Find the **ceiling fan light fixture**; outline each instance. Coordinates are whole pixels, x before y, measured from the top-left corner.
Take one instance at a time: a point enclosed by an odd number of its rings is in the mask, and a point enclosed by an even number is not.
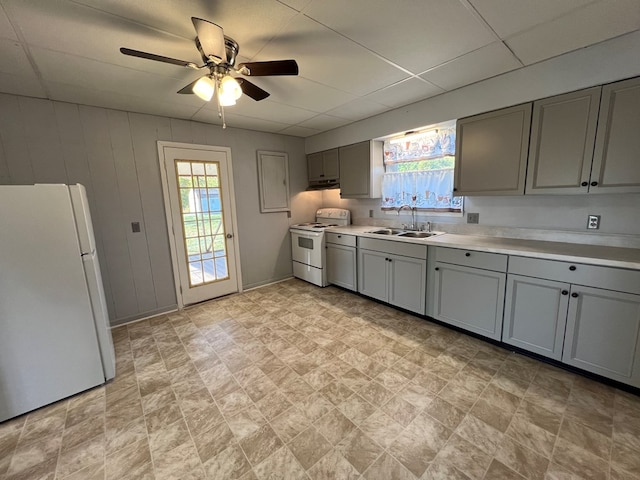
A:
[[[242,94],[242,90],[238,81],[234,78],[226,74],[222,79],[220,83],[220,97],[231,98],[235,100],[239,99]]]
[[[197,95],[200,98],[205,101],[209,101],[212,99],[215,89],[215,84],[213,80],[208,76],[203,76],[194,84],[193,89],[193,93]]]

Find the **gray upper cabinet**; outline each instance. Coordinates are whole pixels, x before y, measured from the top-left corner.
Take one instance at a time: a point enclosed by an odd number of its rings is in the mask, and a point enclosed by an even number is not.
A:
[[[601,87],[588,89],[544,99],[534,102],[525,194],[561,194],[584,193],[589,191],[590,178],[600,99]]]
[[[371,140],[339,148],[340,190],[340,198],[381,198],[381,177],[384,172],[383,163],[383,142]]]
[[[636,193],[640,191],[640,78],[636,78],[602,86],[602,97],[594,155],[590,193]]]
[[[531,119],[532,104],[528,103],[458,120],[457,125],[454,195],[523,195],[525,187],[525,179]]]
[[[339,177],[339,170],[338,149],[332,149],[307,155],[308,171],[308,176],[309,182],[316,182],[328,180],[337,180]]]

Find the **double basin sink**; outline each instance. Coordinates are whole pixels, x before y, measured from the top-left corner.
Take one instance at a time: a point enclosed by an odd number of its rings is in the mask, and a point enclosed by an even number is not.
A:
[[[440,234],[440,232],[414,231],[411,230],[409,231],[403,229],[391,228],[384,228],[368,232],[367,233],[379,235],[395,236],[399,237],[410,238],[426,238],[434,236]]]

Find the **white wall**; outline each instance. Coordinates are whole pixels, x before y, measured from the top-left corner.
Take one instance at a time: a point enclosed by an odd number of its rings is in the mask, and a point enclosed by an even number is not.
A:
[[[305,149],[307,153],[389,135],[439,122],[458,118],[570,91],[640,75],[640,30],[600,44],[574,52],[388,112],[327,132],[306,139]],[[595,235],[604,234],[640,235],[640,195],[621,195],[531,196],[499,197],[469,197],[465,199],[465,211],[481,213],[479,230],[486,232],[488,227],[524,228],[586,232],[587,214],[602,215],[601,229]],[[324,206],[349,208],[357,222],[396,223],[409,223],[406,217],[398,217],[380,212],[380,200],[340,200],[338,192],[328,191],[324,193]],[[464,217],[428,216],[418,216],[421,222],[432,221],[441,225],[461,227],[465,221]],[[373,210],[374,219],[368,220],[369,210]]]
[[[288,277],[292,273],[288,224],[311,220],[322,201],[321,192],[302,192],[307,185],[304,143],[301,138],[230,128],[224,130],[216,126],[201,123],[11,95],[0,94],[0,184],[65,183],[82,183],[87,187],[111,321],[115,324],[174,308],[176,301],[161,184],[156,141],[161,140],[231,147],[233,166],[243,287],[248,288]],[[256,150],[284,151],[289,154],[292,217],[282,212],[261,214],[259,208]],[[130,222],[141,222],[142,232],[132,234]]]

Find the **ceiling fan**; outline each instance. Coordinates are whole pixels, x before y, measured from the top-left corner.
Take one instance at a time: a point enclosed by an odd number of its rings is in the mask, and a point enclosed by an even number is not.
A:
[[[245,76],[298,75],[298,66],[296,61],[291,59],[270,61],[254,62],[235,64],[239,46],[237,42],[224,34],[222,27],[212,22],[198,18],[192,16],[192,21],[197,35],[195,41],[196,46],[202,57],[204,64],[200,65],[190,62],[123,47],[119,51],[126,55],[157,61],[190,68],[197,70],[208,70],[208,73],[182,88],[176,93],[183,94],[195,94],[200,98],[206,101],[210,101],[215,93],[219,109],[219,114],[224,120],[222,107],[234,105],[242,93],[257,101],[267,98],[269,93],[244,78],[231,76],[232,72]]]

